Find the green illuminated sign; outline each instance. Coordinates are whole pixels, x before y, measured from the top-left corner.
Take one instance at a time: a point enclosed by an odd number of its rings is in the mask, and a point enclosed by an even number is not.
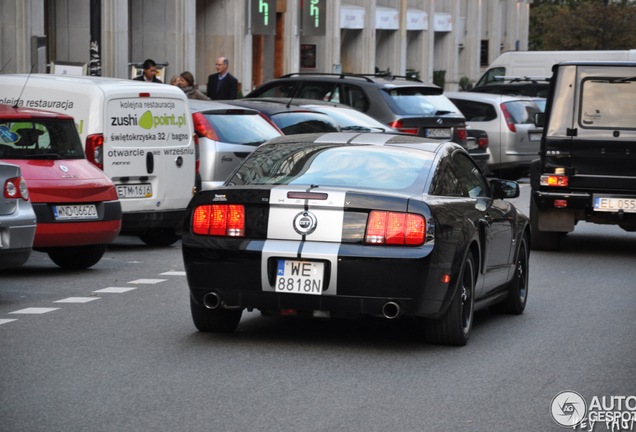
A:
[[[303,36],[324,36],[326,33],[325,19],[326,15],[326,0],[306,0],[303,2],[302,19],[302,32]]]
[[[250,21],[251,33],[255,35],[276,35],[276,0],[251,0],[251,19]]]

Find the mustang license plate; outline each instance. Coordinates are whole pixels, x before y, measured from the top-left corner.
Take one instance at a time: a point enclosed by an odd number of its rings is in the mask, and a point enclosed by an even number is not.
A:
[[[93,219],[98,219],[99,217],[97,213],[96,207],[93,203],[89,205],[59,205],[53,206],[54,216],[56,220],[70,220]]]
[[[636,198],[625,198],[595,197],[594,200],[594,211],[617,212],[621,210],[624,212],[632,213],[636,213]]]
[[[321,295],[323,288],[324,263],[320,262],[284,260],[278,260],[276,283],[276,292]]]
[[[426,131],[426,135],[427,137],[436,138],[451,138],[451,130],[447,128],[428,128]]]
[[[152,184],[132,184],[128,185],[117,185],[117,192],[120,199],[125,198],[141,198],[152,197]]]

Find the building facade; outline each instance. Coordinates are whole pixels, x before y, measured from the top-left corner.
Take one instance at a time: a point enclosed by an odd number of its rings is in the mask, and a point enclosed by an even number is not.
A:
[[[243,94],[270,79],[289,73],[303,72],[372,74],[378,72],[388,72],[397,75],[412,74],[429,83],[443,75],[446,90],[456,90],[462,78],[474,83],[487,65],[503,52],[528,49],[529,0],[162,0],[1,0],[0,5],[0,67],[7,73],[49,72],[52,64],[87,65],[87,73],[111,77],[131,78],[131,64],[140,64],[148,57],[165,66],[163,79],[168,82],[170,77],[187,70],[194,73],[197,83],[206,84],[208,75],[215,72],[215,60],[221,56],[229,58],[229,71],[239,80]]]

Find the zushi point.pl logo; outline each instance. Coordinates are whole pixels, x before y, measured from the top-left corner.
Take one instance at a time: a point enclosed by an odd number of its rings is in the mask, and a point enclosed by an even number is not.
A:
[[[152,129],[153,127],[157,128],[163,126],[177,126],[180,128],[186,125],[186,114],[181,115],[177,116],[173,114],[169,115],[153,115],[149,109],[141,117],[139,121],[139,126],[145,129]]]

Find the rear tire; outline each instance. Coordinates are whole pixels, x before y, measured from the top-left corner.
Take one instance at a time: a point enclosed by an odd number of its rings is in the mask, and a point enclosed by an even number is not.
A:
[[[197,329],[202,332],[225,333],[233,332],[237,327],[240,321],[242,314],[242,309],[224,309],[220,307],[213,309],[209,309],[202,305],[198,304],[190,297],[191,313],[194,324]]]
[[[139,235],[139,237],[143,242],[149,246],[158,247],[166,247],[171,245],[177,242],[180,238],[173,229],[163,229],[161,230],[149,231]]]
[[[539,209],[535,202],[534,198],[530,197],[530,222],[532,230],[532,235],[531,246],[533,250],[552,251],[558,251],[560,247],[560,242],[561,232],[540,231],[538,227],[538,223]]]
[[[92,245],[65,247],[59,247],[47,249],[47,253],[52,261],[59,266],[66,269],[86,269],[96,264],[100,261],[106,250],[106,244],[101,244],[97,245]]]
[[[463,265],[457,283],[456,293],[447,312],[444,317],[436,321],[429,322],[425,329],[427,342],[433,344],[459,346],[465,346],[468,340],[473,326],[474,312],[475,281],[474,276],[474,260],[470,251]]]
[[[508,287],[508,296],[501,302],[490,307],[491,312],[513,314],[517,315],[522,314],[526,306],[528,291],[529,269],[529,250],[528,246],[527,235],[524,234],[520,242],[514,276]]]

